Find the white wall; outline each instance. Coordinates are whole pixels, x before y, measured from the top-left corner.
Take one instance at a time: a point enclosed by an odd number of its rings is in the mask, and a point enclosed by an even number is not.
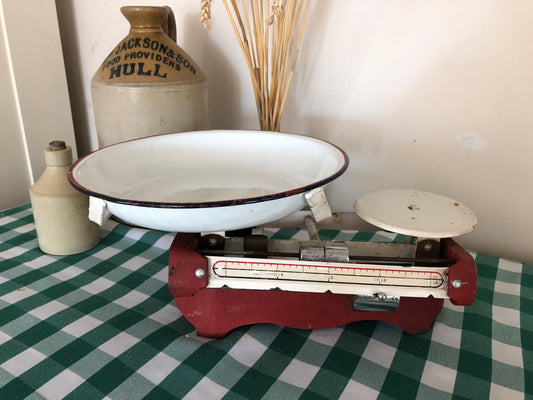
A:
[[[44,156],[44,149],[51,140],[63,140],[72,147],[75,156],[76,146],[60,39],[57,14],[54,0],[0,0],[0,86],[2,93],[0,100],[0,158],[2,167],[0,171],[0,210],[29,202],[28,188],[42,173],[45,167]]]
[[[452,197],[470,206],[478,214],[479,225],[476,231],[459,239],[460,243],[471,249],[533,263],[533,213],[530,206],[533,194],[533,3],[521,1],[451,0],[312,0],[305,37],[282,125],[284,131],[302,133],[334,142],[349,154],[351,162],[348,172],[329,187],[330,204],[335,211],[351,211],[354,199],[362,193],[383,188],[407,187],[435,192]],[[173,8],[178,23],[178,42],[206,71],[209,83],[210,124],[212,128],[258,129],[255,106],[248,73],[221,1],[214,1],[212,29],[206,32],[199,22],[200,1],[174,0],[165,3]],[[97,147],[90,97],[90,78],[111,48],[128,32],[128,24],[119,11],[121,5],[164,5],[156,1],[95,0],[91,1],[57,0],[80,154]]]
[[[26,156],[24,149],[23,137],[19,134],[20,130],[20,126],[17,109],[17,104],[12,83],[10,67],[10,62],[7,56],[7,45],[5,32],[2,28],[0,31],[0,85],[3,89],[4,93],[0,98],[0,118],[2,126],[0,130],[0,138],[2,141],[0,148],[1,163],[2,167],[0,171],[0,187],[2,188],[0,198],[0,209],[3,209],[28,202],[29,200],[29,194],[27,190],[30,180]]]

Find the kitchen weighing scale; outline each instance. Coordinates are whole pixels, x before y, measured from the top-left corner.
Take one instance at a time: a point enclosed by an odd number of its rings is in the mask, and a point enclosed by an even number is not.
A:
[[[365,320],[377,320],[395,324],[410,334],[428,331],[447,298],[455,305],[471,305],[476,295],[476,265],[470,254],[451,239],[475,230],[476,218],[469,208],[453,199],[417,190],[385,190],[362,195],[355,201],[354,210],[361,218],[381,229],[403,234],[406,240],[402,243],[320,241],[315,223],[331,214],[322,188],[347,170],[348,159],[344,151],[329,143],[304,136],[255,131],[206,131],[155,136],[122,143],[99,150],[79,160],[70,170],[69,179],[74,187],[91,196],[91,214],[93,219],[101,221],[107,210],[129,223],[151,228],[177,232],[169,252],[169,290],[183,316],[193,324],[199,336],[222,337],[236,327],[258,323],[272,323],[300,329],[322,329]],[[309,240],[275,240],[263,235],[260,227],[308,206],[311,211],[305,222],[309,235]]]

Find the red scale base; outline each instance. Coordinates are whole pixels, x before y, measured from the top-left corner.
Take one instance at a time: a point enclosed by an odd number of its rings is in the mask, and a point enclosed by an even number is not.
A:
[[[194,234],[184,234],[178,233],[170,249],[169,266],[169,290],[182,314],[196,329],[198,335],[213,338],[223,337],[233,329],[241,326],[259,323],[269,323],[300,329],[319,329],[335,327],[353,322],[367,320],[376,320],[395,324],[409,334],[423,333],[429,330],[443,306],[444,300],[432,298],[401,297],[398,309],[392,312],[353,311],[354,295],[266,290],[218,289],[206,288],[208,282],[207,259],[196,251],[198,237]],[[441,257],[458,260],[449,270],[448,296],[454,305],[471,305],[475,298],[477,276],[475,263],[471,256],[452,239],[443,239]],[[206,273],[200,279],[195,272],[202,268]],[[452,281],[462,281],[461,287],[453,287]]]

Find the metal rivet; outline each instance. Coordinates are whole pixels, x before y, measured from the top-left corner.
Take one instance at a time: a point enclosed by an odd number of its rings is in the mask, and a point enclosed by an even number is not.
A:
[[[208,242],[209,246],[213,247],[217,246],[218,242],[217,239],[212,237],[213,238],[209,238]]]
[[[427,251],[431,251],[433,249],[433,245],[430,243],[428,243],[424,245],[424,250]]]
[[[195,270],[195,276],[198,278],[203,278],[205,275],[205,270],[201,268],[199,268]]]
[[[380,292],[376,294],[378,299],[381,301],[383,301],[387,300],[387,295],[385,293],[381,292]]]
[[[463,283],[459,280],[453,280],[452,283],[453,288],[457,289],[461,288]]]

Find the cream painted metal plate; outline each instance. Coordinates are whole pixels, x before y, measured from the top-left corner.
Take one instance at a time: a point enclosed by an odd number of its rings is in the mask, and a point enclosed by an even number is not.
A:
[[[384,190],[366,194],[359,197],[354,204],[355,212],[364,220],[382,229],[398,233],[416,237],[437,238],[456,237],[473,231],[477,224],[477,219],[474,213],[465,205],[452,199],[436,194],[414,190]]]

